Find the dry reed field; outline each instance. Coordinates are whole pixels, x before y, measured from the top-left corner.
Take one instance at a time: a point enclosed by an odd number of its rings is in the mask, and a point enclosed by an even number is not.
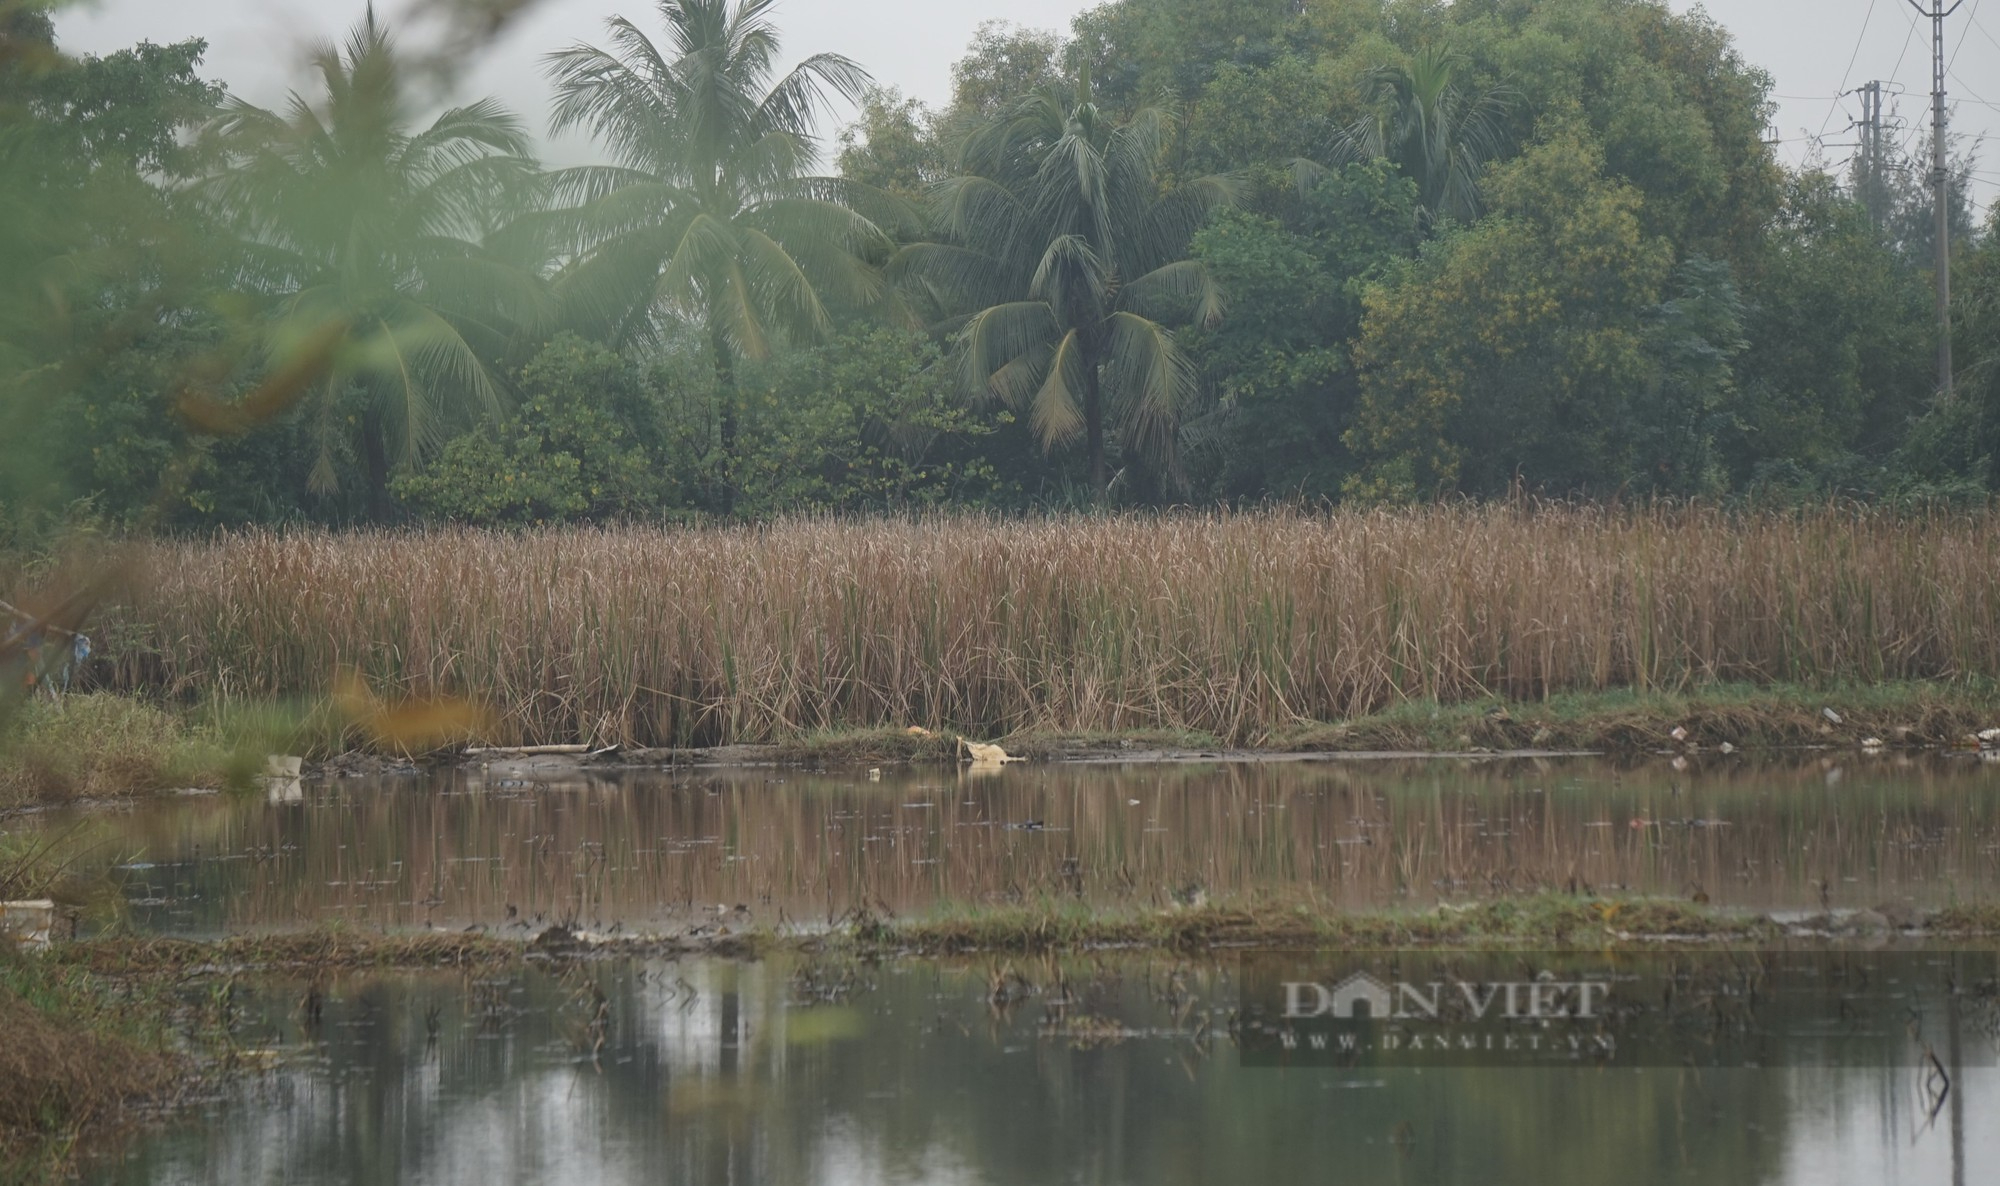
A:
[[[965,516],[864,522],[803,519],[765,525],[690,529],[631,526],[508,533],[457,529],[353,534],[251,531],[204,541],[139,544],[134,579],[103,625],[128,642],[120,678],[173,693],[256,697],[323,694],[339,669],[358,668],[381,693],[469,695],[493,706],[495,742],[614,741],[650,745],[758,741],[823,728],[918,724],[977,732],[1191,729],[1242,742],[1300,722],[1341,720],[1417,697],[1453,701],[1621,688],[1681,689],[1721,680],[1817,683],[2000,676],[2000,515],[1903,516],[1835,507],[1796,514],[1734,514],[1715,509],[1496,505],[1304,514],[1284,511],[1008,521]]]

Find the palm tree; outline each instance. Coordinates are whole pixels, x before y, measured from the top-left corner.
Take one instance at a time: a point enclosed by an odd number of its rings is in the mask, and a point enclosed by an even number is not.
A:
[[[734,454],[737,426],[735,371],[738,359],[764,357],[778,341],[818,341],[832,328],[828,304],[866,306],[884,295],[875,260],[889,249],[885,232],[846,203],[852,183],[809,175],[819,156],[814,126],[832,94],[857,102],[871,81],[863,68],[839,54],[814,54],[773,82],[780,41],[769,15],[775,0],[659,0],[666,39],[659,45],[623,16],[610,20],[611,50],[580,44],[549,56],[557,93],[551,129],[589,128],[612,155],[617,165],[566,170],[554,182],[577,203],[567,216],[575,258],[559,281],[559,291],[587,319],[622,339],[645,333],[659,314],[705,323],[721,408],[721,437],[725,459]]]
[[[1447,217],[1467,223],[1477,218],[1481,209],[1480,173],[1502,150],[1507,94],[1499,89],[1471,95],[1457,85],[1457,75],[1465,60],[1451,51],[1426,46],[1409,66],[1381,65],[1369,73],[1363,96],[1369,112],[1336,136],[1334,164],[1387,158],[1418,184],[1420,205],[1431,220]]]
[[[491,99],[448,110],[413,133],[394,44],[371,8],[342,46],[324,42],[310,59],[325,94],[318,108],[294,91],[281,113],[234,99],[206,131],[221,155],[200,190],[236,236],[242,280],[275,302],[266,345],[275,372],[302,367],[301,392],[311,403],[321,445],[308,484],[322,494],[338,488],[332,450],[350,400],[358,398],[359,441],[367,469],[369,512],[378,519],[388,514],[387,487],[392,465],[412,465],[447,433],[454,413],[492,414],[501,406],[501,385],[487,365],[511,332],[542,317],[546,300],[535,278],[481,245],[483,239],[531,200],[537,176],[525,124]]]
[[[1083,437],[1091,483],[1100,498],[1110,485],[1106,434],[1116,430],[1124,450],[1169,473],[1174,468],[1180,421],[1200,389],[1196,373],[1167,324],[1188,317],[1211,324],[1221,317],[1221,297],[1200,262],[1186,258],[1192,235],[1215,207],[1235,201],[1235,179],[1212,175],[1163,189],[1157,170],[1173,124],[1173,113],[1160,105],[1142,108],[1120,123],[1096,106],[1087,73],[1073,86],[1052,86],[1020,99],[968,135],[960,149],[959,174],[939,184],[934,199],[939,241],[905,247],[892,264],[895,276],[928,292],[945,308],[971,309],[958,333],[962,380],[973,394],[1028,409],[1031,426],[1050,451]]]

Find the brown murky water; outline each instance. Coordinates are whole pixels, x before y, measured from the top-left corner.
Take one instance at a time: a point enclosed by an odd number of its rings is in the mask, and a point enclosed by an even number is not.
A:
[[[939,905],[1074,900],[1111,906],[1278,893],[1347,909],[1436,903],[1554,887],[1705,897],[1720,906],[1782,911],[1986,901],[2000,895],[2000,767],[1971,758],[1840,755],[1779,761],[1720,758],[1680,771],[1663,759],[1624,767],[1590,759],[1013,766],[992,775],[940,767],[830,773],[744,769],[501,778],[483,772],[307,783],[293,800],[219,795],[154,799],[88,818],[138,927],[188,934],[341,921],[372,927],[507,925],[562,919],[599,929],[672,928],[717,921],[812,925],[862,905],[906,915]],[[15,829],[70,826],[61,814],[0,823]]]

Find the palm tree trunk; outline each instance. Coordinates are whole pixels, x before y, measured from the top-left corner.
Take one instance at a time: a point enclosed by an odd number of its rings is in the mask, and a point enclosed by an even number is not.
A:
[[[723,513],[732,513],[736,492],[735,480],[739,426],[738,419],[738,396],[733,367],[733,358],[719,319],[712,313],[709,319],[709,336],[716,382],[716,398],[719,404],[720,440],[722,463],[720,498]]]
[[[1105,448],[1104,420],[1098,367],[1094,363],[1087,365],[1084,398],[1084,410],[1086,425],[1086,441],[1090,480],[1097,498],[1101,501],[1107,493],[1109,480]]]
[[[379,409],[370,406],[364,413],[362,422],[363,452],[367,475],[367,513],[370,520],[378,524],[387,522],[392,512],[388,489],[389,465],[385,426]]]

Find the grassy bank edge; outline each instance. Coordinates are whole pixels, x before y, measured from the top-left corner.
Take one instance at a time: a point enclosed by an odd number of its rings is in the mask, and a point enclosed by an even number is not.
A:
[[[45,957],[51,964],[113,979],[172,977],[177,982],[251,974],[481,967],[527,960],[694,955],[749,959],[790,952],[875,958],[928,957],[993,951],[1067,953],[1113,948],[1170,953],[1222,952],[1240,948],[1499,948],[1591,950],[1662,943],[1737,944],[1878,940],[1891,935],[1926,941],[2000,939],[2000,904],[1956,905],[1928,913],[1901,927],[1868,911],[1787,921],[1672,899],[1580,896],[1550,893],[1434,907],[1351,912],[1272,900],[1159,909],[1102,909],[1067,901],[992,907],[944,904],[921,917],[892,918],[858,908],[826,930],[771,930],[606,937],[554,927],[533,935],[503,936],[480,930],[377,933],[336,926],[293,932],[237,935],[213,940],[125,936],[81,940],[55,948]]]
[[[1836,687],[1723,684],[1681,691],[1626,690],[1562,695],[1531,702],[1484,700],[1453,704],[1411,700],[1384,712],[1343,722],[1302,722],[1235,747],[1199,733],[1144,729],[1113,733],[1040,731],[971,739],[1000,742],[1013,755],[1040,761],[1177,760],[1282,754],[1580,752],[1623,754],[1668,750],[1858,747],[1871,738],[1896,749],[1965,747],[1979,731],[2000,726],[2000,681],[1968,679]],[[303,752],[326,771],[359,771],[412,761],[451,762],[456,751],[389,756],[348,749],[322,710],[163,705],[110,694],[75,696],[58,709],[41,704],[9,724],[0,743],[0,813],[25,807],[197,786],[248,785],[271,750]],[[700,749],[630,750],[600,760],[606,765],[700,764],[829,767],[958,760],[958,732],[912,733],[907,726],[802,732],[756,743]]]
[[[1972,745],[1974,734],[2000,725],[2000,682],[1969,679],[1846,686],[1720,684],[1680,691],[1626,689],[1608,692],[1565,694],[1538,701],[1480,700],[1450,705],[1414,699],[1381,713],[1342,722],[1303,722],[1236,747],[1199,733],[1143,729],[1111,734],[1040,731],[973,740],[999,741],[1013,755],[1046,761],[1358,753],[1472,754],[1529,751],[1628,753],[1668,750],[1858,747],[1872,738],[1887,748],[1946,748]],[[759,760],[807,766],[955,759],[957,734],[913,735],[903,727],[806,733],[762,746],[736,746],[713,750],[642,751],[626,757]]]

